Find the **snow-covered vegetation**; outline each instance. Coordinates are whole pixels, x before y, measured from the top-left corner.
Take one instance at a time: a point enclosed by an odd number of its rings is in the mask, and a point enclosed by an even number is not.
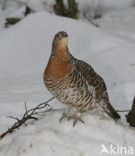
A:
[[[26,100],[28,108],[35,107],[38,103],[49,100],[52,96],[45,87],[42,79],[44,70],[51,52],[51,46],[54,35],[59,31],[63,30],[67,32],[69,36],[69,49],[72,54],[79,59],[84,60],[88,63],[93,66],[96,71],[103,77],[106,83],[111,103],[117,110],[130,109],[135,92],[135,4],[134,0],[78,0],[80,15],[80,19],[76,20],[55,15],[53,11],[53,4],[56,2],[52,0],[6,0],[5,10],[2,10],[3,0],[0,0],[0,4],[1,8],[0,13],[0,134],[7,130],[15,121],[6,117],[13,116],[21,117],[24,112],[24,103]],[[109,150],[111,146],[116,147],[113,154],[122,155],[135,154],[135,138],[134,140],[135,129],[127,124],[124,112],[119,114],[123,117],[120,121],[116,122],[103,113],[96,110],[86,113],[83,117],[85,124],[78,122],[74,129],[71,121],[64,120],[59,124],[59,119],[66,106],[55,99],[49,103],[55,110],[43,114],[39,120],[31,122],[26,126],[23,126],[14,133],[8,135],[0,141],[0,156],[75,156],[97,156],[110,154],[106,152],[101,152],[104,145]],[[34,11],[16,24],[7,28],[4,27],[5,18],[10,17],[23,17],[24,7],[26,4]],[[99,28],[91,24],[83,15],[84,12],[88,17],[92,19],[98,11],[102,18],[93,19],[93,22],[99,25]],[[121,153],[121,147],[127,148]],[[134,150],[128,151],[130,147]]]

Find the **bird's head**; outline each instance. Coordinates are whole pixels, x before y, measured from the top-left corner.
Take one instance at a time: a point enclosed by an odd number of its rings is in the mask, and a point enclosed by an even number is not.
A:
[[[68,40],[68,36],[66,32],[62,31],[59,32],[54,36],[53,45],[51,45],[55,48],[61,49],[61,50],[66,48],[67,46]]]

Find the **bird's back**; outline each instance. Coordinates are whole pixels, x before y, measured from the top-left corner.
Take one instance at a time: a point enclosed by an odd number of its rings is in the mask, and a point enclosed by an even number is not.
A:
[[[87,85],[94,88],[96,96],[96,98],[100,97],[103,93],[104,92],[106,91],[106,86],[104,81],[102,77],[97,74],[94,70],[92,66],[91,66],[87,63],[81,60],[75,59],[74,59],[75,61],[75,65],[78,71],[80,71],[81,74],[84,78],[86,82],[87,80]]]

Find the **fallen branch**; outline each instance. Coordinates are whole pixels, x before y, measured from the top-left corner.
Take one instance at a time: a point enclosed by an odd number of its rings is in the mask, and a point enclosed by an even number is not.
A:
[[[12,127],[11,125],[11,128],[8,128],[8,130],[2,134],[0,135],[0,139],[1,139],[7,135],[8,134],[14,132],[14,130],[18,128],[24,124],[26,123],[26,121],[31,119],[38,120],[37,116],[34,116],[45,112],[51,111],[52,109],[48,104],[49,102],[55,98],[56,97],[52,97],[52,98],[45,102],[39,104],[35,107],[31,109],[28,110],[26,105],[26,101],[25,104],[25,112],[22,118],[20,119],[16,117],[8,116],[8,118],[11,118],[16,120],[18,121],[14,123]],[[50,108],[43,111],[39,111],[42,109],[48,107],[46,106],[50,107]]]

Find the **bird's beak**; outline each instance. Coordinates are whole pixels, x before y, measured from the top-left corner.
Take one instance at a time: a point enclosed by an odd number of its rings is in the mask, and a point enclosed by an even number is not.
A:
[[[68,42],[68,36],[63,38],[62,37],[62,42]]]

